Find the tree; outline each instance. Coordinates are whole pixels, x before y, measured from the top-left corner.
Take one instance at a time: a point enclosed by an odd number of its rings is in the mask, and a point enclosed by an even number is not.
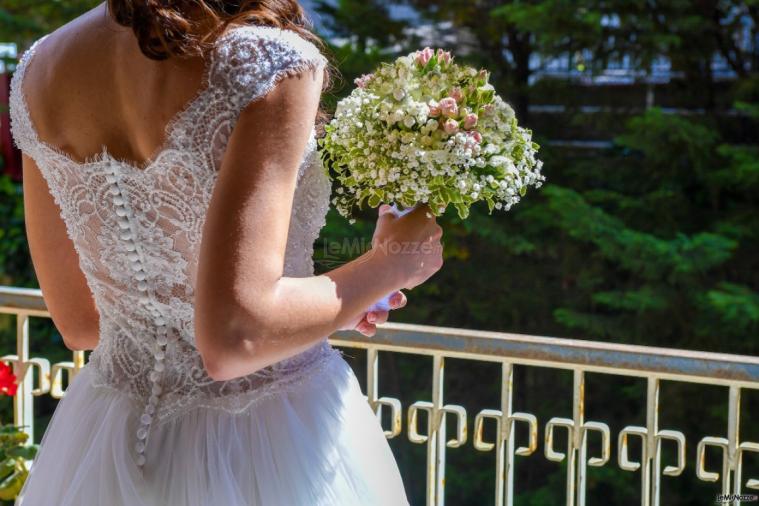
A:
[[[4,0],[0,10],[0,40],[17,42],[21,47],[26,47],[34,40],[47,33],[51,32],[67,22],[77,17],[102,2],[95,0],[62,0],[56,1],[34,0]]]
[[[348,38],[353,42],[358,53],[365,53],[370,45],[385,47],[392,43],[401,36],[404,24],[392,18],[388,10],[387,4],[375,1],[347,0],[317,0],[314,9],[325,17],[325,26],[332,36]]]
[[[530,59],[534,52],[534,42],[532,32],[518,25],[509,11],[505,11],[504,3],[498,0],[486,0],[474,2],[458,0],[406,0],[406,3],[417,9],[430,21],[450,21],[459,29],[468,30],[476,39],[480,47],[478,64],[488,63],[492,79],[497,88],[509,90],[508,98],[522,119],[526,120],[529,98],[528,88],[529,78],[531,74]],[[527,2],[530,8],[539,2]]]

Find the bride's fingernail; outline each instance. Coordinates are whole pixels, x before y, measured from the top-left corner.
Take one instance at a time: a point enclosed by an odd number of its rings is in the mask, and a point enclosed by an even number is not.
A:
[[[366,319],[368,323],[374,324],[376,320],[376,315],[373,313],[371,312],[367,314]]]

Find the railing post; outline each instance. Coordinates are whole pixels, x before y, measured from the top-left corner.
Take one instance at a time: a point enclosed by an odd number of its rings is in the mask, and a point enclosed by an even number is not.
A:
[[[506,419],[499,424],[497,437],[496,454],[496,467],[497,471],[496,484],[496,505],[502,506],[504,502],[504,494],[507,506],[513,505],[513,486],[514,456],[513,451],[515,439],[515,435],[508,418],[512,414],[513,404],[513,364],[504,362],[502,366],[501,401],[501,412]],[[507,430],[506,435],[502,434],[503,430]]]
[[[513,405],[513,364],[503,361],[502,366],[501,399],[501,408],[500,419],[497,425],[496,452],[496,506],[503,506],[505,499],[506,506],[511,506],[513,502],[514,447],[515,441],[515,435],[510,418],[512,413]]]
[[[367,399],[377,415],[378,410],[376,404],[378,397],[378,371],[379,367],[378,360],[378,351],[373,348],[367,348]]]
[[[383,407],[388,407],[391,411],[391,429],[383,431],[386,438],[391,439],[400,434],[402,428],[401,421],[402,406],[400,400],[395,398],[383,397],[379,397],[379,374],[378,349],[370,347],[367,350],[367,400],[382,424],[382,411]]]
[[[33,376],[29,370],[29,313],[20,312],[17,314],[16,345],[16,359],[13,363],[14,373],[18,379],[18,387],[14,401],[14,425],[22,427],[22,430],[28,434],[30,443],[34,441],[33,407]]]
[[[643,498],[642,506],[659,506],[660,494],[660,481],[659,472],[661,459],[656,440],[656,434],[659,428],[658,424],[659,416],[659,403],[660,383],[658,379],[650,376],[647,380],[646,423],[646,437],[642,443],[645,447],[645,456],[642,460],[641,479],[642,479],[641,490]]]
[[[501,364],[502,372],[500,410],[486,409],[481,410],[475,417],[475,423],[473,443],[476,450],[486,452],[495,448],[496,456],[495,506],[513,506],[513,496],[514,455],[528,456],[536,451],[538,444],[538,428],[537,419],[532,413],[512,412],[513,386],[513,364],[504,360]],[[518,421],[527,424],[529,432],[528,446],[515,448],[515,426]],[[494,443],[489,443],[484,440],[484,424],[487,419],[493,419],[496,424],[496,439]]]
[[[503,362],[502,367],[501,408],[504,418],[500,425],[501,431],[506,430],[506,437],[499,433],[496,457],[498,473],[496,485],[500,490],[498,497],[499,504],[503,505],[503,497],[505,492],[506,504],[510,506],[513,504],[514,447],[515,441],[515,435],[510,418],[512,414],[513,404],[513,364]]]
[[[679,431],[659,429],[659,406],[660,378],[650,375],[647,379],[646,414],[646,426],[626,426],[620,432],[618,438],[618,464],[622,470],[634,472],[640,469],[641,473],[641,506],[659,506],[661,493],[661,475],[676,476],[681,474],[685,467],[685,435]],[[673,466],[666,466],[661,470],[661,449],[663,440],[669,440],[675,442],[677,449],[677,464]],[[628,453],[628,436],[638,436],[641,440],[641,455],[640,462],[630,461]]]
[[[573,376],[573,419],[554,417],[547,422],[545,432],[545,454],[547,459],[557,462],[561,462],[567,459],[566,500],[567,506],[584,506],[586,498],[586,474],[588,465],[598,467],[605,465],[610,457],[610,429],[604,422],[584,421],[585,395],[585,378],[583,369],[575,368]],[[588,458],[587,453],[587,440],[589,432],[598,432],[601,436],[601,456]],[[566,428],[568,434],[566,454],[554,450],[554,433],[556,427]]]
[[[586,475],[584,463],[586,458],[587,442],[583,436],[581,428],[584,422],[585,380],[584,372],[576,368],[573,372],[573,426],[571,432],[571,446],[568,450],[567,489],[568,496],[574,496],[576,492],[576,505],[585,506],[585,493]],[[568,506],[575,504],[574,499],[566,502]]]
[[[431,426],[430,441],[428,445],[428,465],[434,465],[431,475],[428,473],[428,491],[432,496],[428,503],[435,506],[444,506],[445,499],[444,494],[445,478],[446,428],[445,419],[438,414],[443,407],[444,381],[444,372],[445,362],[443,356],[439,354],[434,354],[433,361],[432,396],[433,409],[428,418]]]
[[[50,371],[50,396],[56,399],[62,399],[66,393],[63,387],[63,373],[66,372],[68,376],[68,382],[69,384],[80,371],[84,367],[85,361],[84,351],[79,350],[73,352],[73,360],[60,362],[53,364]]]
[[[699,442],[697,448],[697,477],[701,480],[711,482],[721,481],[721,493],[726,495],[732,493],[738,495],[742,493],[742,460],[744,452],[754,452],[759,453],[759,444],[752,442],[741,442],[739,433],[740,425],[741,395],[741,387],[731,384],[729,391],[727,438],[708,436],[702,438]],[[721,472],[707,471],[706,466],[706,447],[715,447],[722,450],[722,465]],[[746,487],[755,490],[759,490],[759,480],[751,479],[746,483]],[[731,502],[734,506],[742,504],[737,498]]]
[[[433,356],[432,392],[432,401],[417,401],[410,405],[408,411],[408,438],[412,443],[427,444],[426,483],[427,487],[426,502],[427,506],[444,506],[446,447],[457,448],[465,444],[467,439],[467,416],[465,408],[459,405],[443,404],[444,366],[444,356],[436,352]],[[448,414],[455,415],[457,422],[456,436],[450,440],[446,440],[446,418]],[[420,434],[418,430],[418,411],[425,411],[427,415],[427,435]]]
[[[697,475],[700,480],[715,482],[721,480],[721,494],[735,493],[736,497],[732,502],[732,506],[739,506],[742,502],[736,498],[742,493],[742,461],[744,452],[754,452],[759,453],[759,444],[751,442],[740,442],[741,388],[732,384],[729,388],[729,396],[727,438],[709,436],[702,438],[697,447]],[[722,469],[721,473],[706,471],[706,449],[709,445],[722,449]],[[759,480],[752,479],[747,482],[746,487],[755,490],[759,489]]]
[[[737,495],[741,492],[741,478],[737,463],[738,463],[738,447],[740,440],[740,421],[741,389],[732,385],[729,389],[728,422],[728,441],[727,462],[725,466],[725,482],[729,485],[731,478],[733,482],[732,487],[733,493]],[[735,506],[739,506],[741,502],[737,498],[731,503]],[[732,471],[736,471],[734,475]]]
[[[444,359],[441,354],[433,354],[432,391],[431,402],[423,401],[416,401],[408,409],[408,439],[413,443],[421,444],[426,443],[427,447],[426,464],[426,506],[444,506],[445,466],[445,449],[446,445],[445,432],[445,416],[443,410]],[[427,431],[425,435],[420,434],[418,428],[418,411],[425,411],[427,415]]]

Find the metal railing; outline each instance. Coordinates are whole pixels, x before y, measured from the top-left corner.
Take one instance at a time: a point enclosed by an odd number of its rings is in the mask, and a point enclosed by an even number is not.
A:
[[[465,406],[446,403],[443,389],[446,359],[452,358],[501,364],[501,393],[499,409],[483,409],[475,415],[471,441],[477,451],[496,453],[494,505],[513,505],[515,456],[529,456],[538,450],[541,425],[534,414],[512,410],[514,365],[524,365],[573,371],[573,395],[572,418],[553,417],[543,424],[543,452],[548,460],[566,463],[566,505],[585,505],[588,466],[597,467],[609,465],[612,455],[612,443],[616,442],[616,460],[620,470],[641,472],[640,501],[643,506],[659,506],[662,476],[680,476],[686,469],[686,436],[680,431],[659,427],[659,394],[661,380],[727,387],[728,423],[723,436],[704,435],[697,443],[695,471],[698,480],[719,483],[714,492],[739,496],[746,490],[759,490],[759,479],[743,477],[743,455],[750,452],[759,453],[759,443],[740,440],[741,391],[745,389],[759,389],[759,357],[744,356],[671,349],[403,324],[385,324],[370,338],[355,333],[339,332],[330,339],[335,346],[364,349],[367,354],[367,400],[382,421],[382,409],[389,409],[391,422],[385,433],[387,438],[399,437],[403,427],[403,407],[400,399],[382,396],[378,380],[379,351],[427,356],[433,360],[431,399],[414,402],[406,408],[406,436],[413,443],[426,445],[426,505],[444,505],[446,450],[465,446],[469,439],[468,415]],[[0,313],[15,314],[17,319],[17,354],[1,357],[4,362],[12,364],[20,383],[14,402],[14,422],[32,432],[33,398],[42,395],[63,396],[62,382],[64,371],[72,378],[84,364],[83,352],[73,352],[73,360],[50,365],[46,359],[29,356],[29,317],[49,317],[39,290],[0,287]],[[646,379],[646,426],[626,426],[613,438],[608,424],[585,419],[585,373],[598,373]],[[633,437],[641,440],[641,455],[637,461],[631,458],[627,443]],[[677,459],[667,466],[662,463],[662,445],[672,445]],[[714,468],[705,461],[710,446],[721,452],[722,462]],[[523,424],[529,434],[524,446],[517,446],[515,431],[516,424]],[[600,439],[600,454],[589,456],[588,445],[590,435]],[[494,441],[485,441],[484,424],[495,424],[496,434]],[[456,432],[450,439],[446,433],[446,418],[455,418]],[[567,432],[565,447],[559,452],[556,442],[560,430]],[[426,413],[426,425],[419,428],[420,412]],[[36,367],[38,373],[35,386],[32,371]],[[742,502],[736,497],[730,503],[738,506]]]

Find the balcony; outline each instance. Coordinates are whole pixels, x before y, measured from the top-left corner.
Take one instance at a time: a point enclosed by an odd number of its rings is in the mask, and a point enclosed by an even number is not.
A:
[[[365,370],[367,400],[383,423],[387,439],[406,438],[412,445],[422,445],[426,452],[424,479],[426,505],[444,505],[446,490],[446,455],[466,448],[493,455],[491,505],[513,505],[520,488],[513,474],[521,459],[543,458],[562,466],[565,473],[564,503],[568,506],[591,504],[587,497],[589,473],[594,469],[615,466],[628,478],[635,492],[623,504],[662,505],[663,478],[687,477],[710,484],[713,496],[704,498],[703,504],[714,504],[718,494],[734,495],[722,504],[737,505],[750,502],[736,496],[759,495],[759,477],[744,471],[744,461],[759,458],[759,442],[741,440],[742,393],[748,395],[759,389],[759,358],[754,357],[458,329],[387,323],[371,339],[348,331],[331,337],[332,344],[347,350],[364,350],[366,362],[356,370]],[[34,405],[36,397],[49,396],[60,400],[65,394],[64,385],[85,365],[84,352],[73,352],[71,360],[51,364],[47,359],[30,356],[30,318],[49,318],[39,290],[0,287],[0,313],[16,316],[16,353],[3,356],[1,360],[12,365],[20,383],[13,401],[14,421],[34,437]],[[717,388],[723,395],[727,410],[727,424],[719,433],[688,436],[676,428],[660,423],[660,409],[667,404],[659,399],[663,382]],[[604,420],[590,420],[586,413],[586,377],[629,378],[646,383],[643,425],[629,424],[614,432]],[[553,416],[542,419],[530,412],[513,410],[516,387],[514,368],[539,368],[566,371],[572,376],[565,390],[571,393],[571,412],[566,416]],[[446,364],[455,361],[472,368],[486,363],[501,370],[492,382],[500,387],[500,403],[477,410],[445,400]],[[400,399],[384,394],[379,382],[381,361],[388,354],[414,355],[432,362],[430,396],[403,405]]]

